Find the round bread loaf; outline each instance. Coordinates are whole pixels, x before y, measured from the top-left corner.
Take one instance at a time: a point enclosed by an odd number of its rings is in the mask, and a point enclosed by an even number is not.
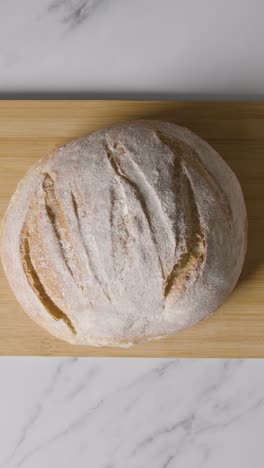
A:
[[[125,346],[145,340],[167,336],[195,323],[217,309],[234,287],[240,274],[246,251],[246,211],[241,189],[235,175],[214,149],[192,132],[174,124],[155,121],[138,121],[102,130],[63,146],[52,155],[38,162],[19,184],[5,215],[2,228],[1,256],[6,275],[19,302],[30,317],[58,338],[76,344],[103,346]]]

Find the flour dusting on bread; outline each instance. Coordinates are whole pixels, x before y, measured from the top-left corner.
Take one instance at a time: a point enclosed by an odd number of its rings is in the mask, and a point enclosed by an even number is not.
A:
[[[244,261],[246,241],[246,212],[241,188],[234,174],[214,149],[192,132],[174,124],[157,121],[136,121],[96,132],[64,146],[32,168],[17,188],[4,218],[2,230],[1,253],[4,269],[17,299],[30,317],[57,337],[74,344],[105,346],[125,346],[151,339],[171,335],[205,317],[218,308],[236,284]]]

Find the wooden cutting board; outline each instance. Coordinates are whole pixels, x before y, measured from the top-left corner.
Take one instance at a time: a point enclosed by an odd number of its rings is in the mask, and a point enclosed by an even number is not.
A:
[[[235,172],[241,184],[245,196],[249,219],[249,243],[245,266],[238,285],[232,294],[221,308],[209,318],[171,338],[138,345],[128,349],[111,348],[75,347],[55,339],[28,318],[16,301],[1,270],[0,275],[0,355],[91,356],[204,357],[264,357],[264,102],[260,103],[247,102],[242,103],[150,101],[0,101],[0,213],[1,217],[18,182],[32,163],[42,156],[53,151],[65,142],[100,128],[129,120],[142,118],[167,120],[186,126],[208,141],[222,156]]]

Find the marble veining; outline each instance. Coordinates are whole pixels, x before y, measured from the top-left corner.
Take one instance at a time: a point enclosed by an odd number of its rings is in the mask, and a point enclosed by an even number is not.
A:
[[[150,466],[154,468],[219,468],[225,466],[244,468],[261,466],[260,462],[264,455],[262,436],[264,424],[264,362],[260,360],[235,360],[147,359],[31,358],[0,358],[1,385],[0,390],[0,468],[63,466],[67,468],[74,464],[80,468],[91,466],[95,468],[143,468]]]
[[[59,12],[62,22],[66,24],[71,28],[77,27],[78,25],[82,23],[98,9],[106,0],[52,0],[48,6],[47,10],[51,13],[55,11]]]

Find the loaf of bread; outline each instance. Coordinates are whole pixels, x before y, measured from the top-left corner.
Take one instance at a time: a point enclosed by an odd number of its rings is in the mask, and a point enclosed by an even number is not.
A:
[[[52,155],[39,161],[22,180],[12,198],[2,223],[1,256],[5,272],[16,297],[28,315],[56,337],[74,344],[102,346],[126,346],[146,340],[168,336],[195,323],[217,309],[234,287],[240,274],[245,256],[247,221],[242,191],[235,175],[213,148],[192,132],[174,124],[157,121],[138,121],[98,131],[62,147]]]

